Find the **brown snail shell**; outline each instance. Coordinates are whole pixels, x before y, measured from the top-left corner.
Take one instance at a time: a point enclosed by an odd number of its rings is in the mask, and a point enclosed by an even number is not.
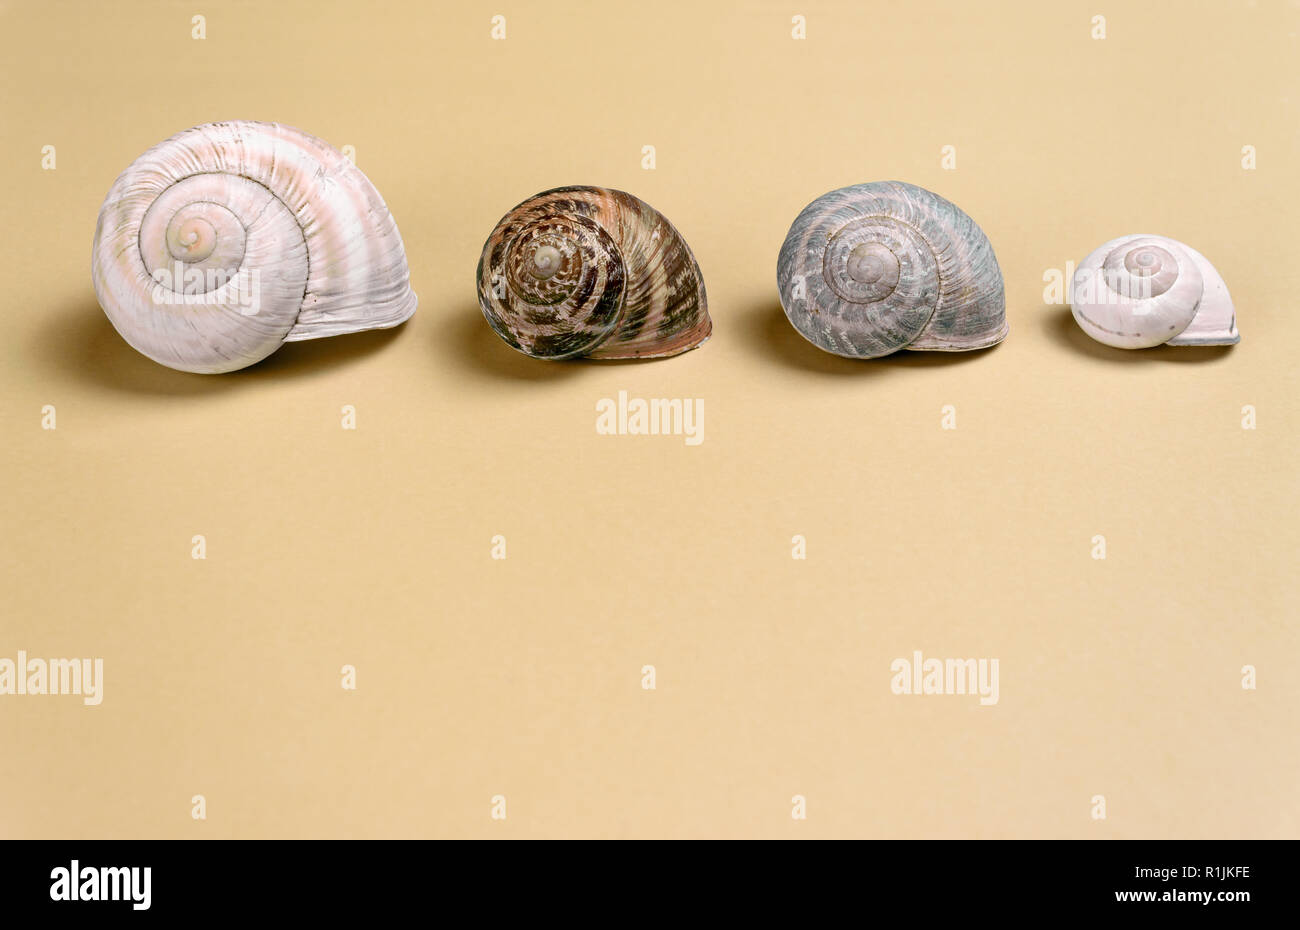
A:
[[[479,303],[489,325],[510,347],[535,358],[554,360],[581,357],[608,359],[668,357],[693,349],[708,339],[711,329],[703,280],[698,265],[684,239],[662,214],[631,194],[606,188],[576,186],[553,189],[528,199],[503,216],[487,240],[476,272]]]

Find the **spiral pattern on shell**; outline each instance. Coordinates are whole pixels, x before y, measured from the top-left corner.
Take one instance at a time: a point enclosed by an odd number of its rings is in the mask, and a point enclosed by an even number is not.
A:
[[[991,244],[975,222],[952,203],[924,189],[899,181],[859,184],[827,193],[807,206],[793,223],[778,257],[777,278],[782,305],[792,325],[815,346],[838,355],[857,358],[879,357],[904,348],[955,351],[983,348],[1000,342],[1007,334],[1003,280]]]
[[[329,145],[298,130],[278,124],[240,121],[207,124],[184,131],[150,149],[123,172],[110,189],[99,215],[92,255],[92,277],[100,304],[119,333],[137,350],[160,363],[184,371],[211,373],[237,370],[265,358],[285,342],[395,326],[409,318],[416,308],[400,234],[381,196],[351,161]]]
[[[501,219],[485,244],[476,274],[480,305],[488,324],[510,346],[530,356],[547,359],[664,357],[678,354],[702,344],[712,332],[702,277],[691,251],[675,228],[657,211],[634,196],[620,191],[590,187],[567,187],[545,192],[523,202]]]
[[[1233,309],[1223,280],[1204,257],[1187,245],[1166,237],[1150,235],[1132,235],[1116,238],[1100,246],[1080,263],[1070,283],[1070,302],[1073,316],[1084,331],[1097,341],[1120,348],[1146,348],[1168,343],[1183,345],[1220,345],[1238,342]]]

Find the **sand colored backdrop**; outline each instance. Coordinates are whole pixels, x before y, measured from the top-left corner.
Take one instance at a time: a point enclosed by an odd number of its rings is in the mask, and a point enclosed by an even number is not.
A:
[[[70,696],[0,696],[0,837],[1296,837],[1300,832],[1297,361],[1300,6],[1282,2],[572,3],[45,3],[0,2],[0,296],[0,656],[102,657],[105,699],[93,708]],[[150,145],[199,122],[235,118],[289,122],[355,154],[400,226],[421,308],[401,330],[288,346],[258,367],[226,376],[185,375],[154,365],[120,340],[96,304],[88,270],[97,210],[115,176]],[[715,335],[702,349],[669,361],[634,364],[546,364],[512,353],[480,319],[473,283],[480,247],[500,215],[531,193],[574,182],[633,191],[668,215],[693,248],[706,278]],[[844,184],[897,177],[933,189],[971,213],[991,238],[1005,277],[1010,338],[996,349],[962,357],[911,354],[858,364],[819,353],[788,327],[775,296],[775,257],[792,219],[810,199]],[[1215,262],[1235,298],[1242,341],[1235,349],[1118,351],[1093,343],[1044,294],[1045,274],[1130,231],[1184,239]],[[597,435],[595,403],[618,393],[703,400],[705,441]],[[923,655],[999,659],[1001,700],[891,694],[891,661]],[[491,39],[492,15],[506,16],[506,40]],[[207,559],[191,559],[193,535],[207,537]],[[355,406],[358,429],[341,429],[342,406]],[[357,668],[356,691],[341,688],[342,666]],[[508,819],[491,819],[493,796],[506,797]],[[957,430],[940,429],[944,405],[956,408]],[[791,819],[793,796],[806,797],[807,820]],[[806,16],[807,39],[792,39],[792,16]],[[793,536],[807,538],[807,560],[791,558]]]

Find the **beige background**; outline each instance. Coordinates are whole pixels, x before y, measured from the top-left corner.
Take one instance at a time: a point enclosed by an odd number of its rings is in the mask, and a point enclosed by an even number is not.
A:
[[[1296,3],[646,3],[621,11],[606,3],[271,4],[0,2],[3,342],[0,375],[0,655],[103,657],[106,699],[0,696],[0,835],[8,837],[709,837],[1293,837],[1300,835],[1297,592],[1298,198]],[[179,374],[135,354],[96,306],[88,271],[96,213],[114,177],[149,146],[192,124],[233,117],[286,122],[355,151],[400,224],[421,308],[401,330],[288,346],[259,367],[222,377]],[[706,277],[715,335],[701,350],[662,363],[544,364],[513,353],[481,321],[472,279],[481,244],[502,212],[536,191],[567,183],[609,184],[638,194],[668,215],[692,246]],[[1005,277],[1011,336],[999,348],[969,356],[908,355],[858,364],[819,353],[787,326],[776,299],[774,261],[790,222],[807,201],[839,185],[897,177],[931,188],[965,208],[992,238]],[[1130,231],[1173,235],[1212,258],[1234,295],[1243,342],[1233,349],[1118,351],[1093,343],[1043,297],[1043,275]],[[704,399],[705,442],[596,435],[594,403],[618,392]],[[919,649],[927,656],[999,658],[1002,701],[891,695],[889,662]],[[489,39],[491,14],[507,15],[508,40]],[[508,821],[489,819],[492,795],[508,796]],[[358,691],[340,689],[341,665],[358,667]],[[493,534],[508,537],[507,561],[488,558]],[[357,406],[359,429],[340,429],[341,405]],[[790,559],[792,535],[808,537],[808,561]],[[207,535],[208,560],[191,560],[190,537]],[[792,14],[807,16],[808,40],[790,39]],[[942,405],[956,405],[959,429],[940,430]],[[642,665],[658,667],[658,690],[640,689]],[[1089,818],[1092,795],[1107,796],[1108,820]],[[791,820],[792,795],[807,796],[808,821]],[[1242,665],[1258,667],[1258,691],[1241,689]],[[57,406],[57,431],[40,429],[43,404]],[[1094,533],[1107,536],[1108,560],[1089,557]],[[193,14],[207,15],[207,40],[190,39]],[[192,821],[190,797],[203,793],[209,819]],[[1258,430],[1240,428],[1242,405],[1258,408]],[[644,144],[657,146],[657,170],[639,167]],[[957,170],[940,168],[941,146],[956,146]],[[1258,170],[1242,170],[1242,146],[1258,148]],[[40,168],[45,144],[57,146],[57,170]],[[1096,13],[1107,16],[1108,38],[1089,37]]]

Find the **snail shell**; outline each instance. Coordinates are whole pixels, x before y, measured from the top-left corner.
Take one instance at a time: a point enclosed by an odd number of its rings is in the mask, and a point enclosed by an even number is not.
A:
[[[521,203],[500,220],[484,246],[476,274],[480,306],[490,327],[510,346],[530,356],[545,359],[584,357],[603,359],[668,357],[693,349],[708,339],[712,328],[702,276],[687,243],[662,214],[631,194],[606,188],[575,186],[546,191]]]
[[[99,214],[92,255],[92,276],[98,300],[117,331],[138,351],[169,368],[200,373],[229,372],[260,361],[286,342],[396,326],[414,314],[416,302],[398,229],[381,196],[352,162],[328,144],[291,127],[270,123],[236,121],[206,124],[182,132],[144,152],[112,185]]]
[[[1224,280],[1204,256],[1181,242],[1161,236],[1129,235],[1111,240],[1093,251],[1080,264],[1070,282],[1070,302],[1074,319],[1091,338],[1110,346],[1132,349],[1164,345],[1233,345],[1241,340],[1235,324],[1235,312]]]
[[[902,182],[888,181],[856,185],[829,192],[805,207],[791,227],[778,257],[777,278],[782,307],[795,329],[820,349],[849,358],[874,358],[902,350],[966,351],[992,346],[1008,336],[1003,279],[990,242],[975,222],[954,204],[922,188]]]

